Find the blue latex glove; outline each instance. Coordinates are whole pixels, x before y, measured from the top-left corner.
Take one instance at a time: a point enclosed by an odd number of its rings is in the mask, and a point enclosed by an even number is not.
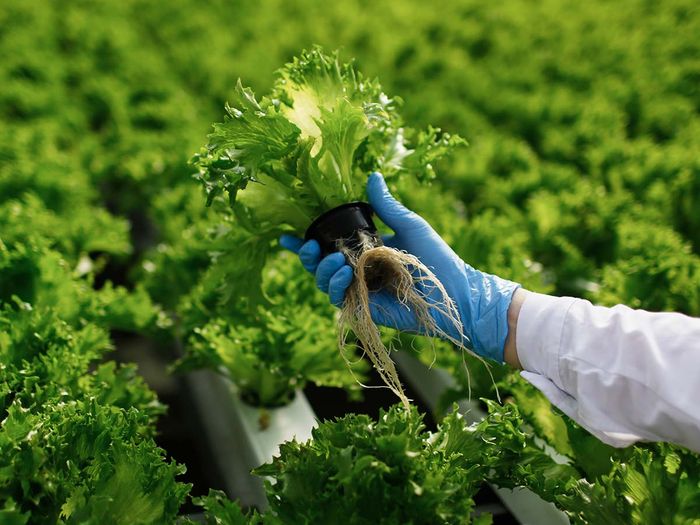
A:
[[[396,233],[383,239],[386,245],[415,255],[434,272],[456,304],[463,326],[464,334],[469,340],[464,342],[479,355],[503,362],[504,347],[508,330],[507,313],[513,294],[519,285],[492,275],[480,272],[461,260],[424,219],[406,208],[391,195],[382,176],[374,172],[368,179],[367,190],[368,199],[377,216]],[[329,255],[321,261],[319,244],[314,239],[305,243],[296,237],[285,235],[279,240],[282,246],[298,254],[304,267],[315,275],[318,287],[329,296],[333,305],[342,306],[346,290],[353,280],[353,269],[347,264],[344,254],[337,252]],[[385,290],[371,293],[371,312],[373,320],[376,324],[418,333],[422,331],[412,312]],[[433,315],[439,327],[454,338],[459,340],[459,333],[455,326],[439,314]]]

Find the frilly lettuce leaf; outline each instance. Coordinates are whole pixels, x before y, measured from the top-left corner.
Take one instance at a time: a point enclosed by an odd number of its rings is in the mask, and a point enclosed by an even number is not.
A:
[[[263,522],[269,524],[274,523],[270,520],[265,520],[253,509],[246,514],[237,503],[230,500],[225,493],[219,490],[210,489],[207,495],[192,499],[194,504],[202,507],[205,511],[205,515],[203,523],[207,525],[261,525]],[[182,525],[195,525],[195,521],[185,520]]]
[[[83,323],[76,328],[61,320],[53,308],[35,307],[19,301],[15,308],[5,304],[0,311],[0,379],[0,499],[6,503],[0,514],[2,523],[83,523],[87,524],[148,523],[172,523],[189,488],[174,479],[185,470],[174,462],[168,460],[152,439],[155,434],[155,418],[165,410],[154,394],[137,375],[134,366],[119,366],[112,362],[101,362],[111,345],[106,331],[90,323]]]
[[[434,177],[434,163],[455,147],[465,144],[461,138],[442,133],[435,127],[419,133],[403,126],[398,110],[400,101],[384,94],[378,81],[364,78],[352,63],[340,63],[337,53],[327,54],[317,47],[303,53],[278,71],[277,80],[270,96],[258,100],[250,89],[238,82],[233,103],[226,106],[226,120],[215,125],[208,143],[193,160],[198,169],[197,179],[203,184],[209,204],[226,193],[241,227],[257,235],[272,237],[286,231],[302,235],[315,217],[340,204],[364,199],[365,181],[370,171],[381,170],[389,177],[410,174],[424,181]]]
[[[268,162],[284,158],[293,150],[300,131],[296,126],[286,119],[270,101],[265,99],[259,103],[250,88],[244,88],[239,79],[235,91],[234,105],[226,104],[226,117],[224,123],[214,124],[214,130],[209,136],[209,142],[204,152],[195,158],[202,168],[199,179],[203,183],[208,195],[208,204],[219,194],[224,191],[228,193],[231,203],[235,202],[237,192],[245,188],[250,181],[255,181],[259,170]]]

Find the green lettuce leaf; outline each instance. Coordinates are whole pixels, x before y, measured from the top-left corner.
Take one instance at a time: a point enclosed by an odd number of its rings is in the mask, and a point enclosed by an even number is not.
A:
[[[288,230],[300,236],[314,219],[327,210],[347,202],[363,200],[366,178],[371,170],[383,170],[388,177],[406,173],[424,180],[434,177],[432,164],[465,141],[443,134],[435,127],[419,134],[404,128],[397,110],[400,103],[384,94],[378,81],[365,79],[352,63],[340,63],[337,53],[329,55],[316,47],[303,52],[280,70],[272,94],[257,101],[251,90],[238,83],[234,102],[226,107],[227,117],[223,123],[215,124],[208,143],[193,160],[199,171],[197,176],[206,191],[209,205],[225,191],[242,227],[257,235],[275,235]]]

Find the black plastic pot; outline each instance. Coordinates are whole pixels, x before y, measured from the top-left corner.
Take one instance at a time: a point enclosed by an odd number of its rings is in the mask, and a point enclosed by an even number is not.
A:
[[[377,233],[377,229],[372,219],[373,211],[370,205],[364,202],[351,202],[329,210],[314,220],[305,233],[305,240],[314,239],[319,243],[323,257],[339,250],[341,246],[353,250],[358,249],[361,241],[359,232],[363,231],[375,238],[375,246],[382,245],[381,239]]]

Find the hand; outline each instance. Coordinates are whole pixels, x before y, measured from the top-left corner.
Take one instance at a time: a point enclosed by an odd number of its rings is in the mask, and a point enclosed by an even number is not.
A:
[[[503,362],[505,341],[508,334],[508,321],[507,314],[513,294],[520,285],[479,271],[464,263],[423,218],[406,208],[391,195],[382,176],[374,172],[369,178],[367,186],[368,200],[378,217],[395,232],[392,236],[384,237],[384,242],[387,246],[413,254],[432,270],[456,305],[463,327],[464,334],[469,340],[464,342],[479,355]],[[319,244],[314,239],[305,243],[299,239],[286,235],[279,240],[282,246],[298,254],[304,267],[316,276],[317,285],[323,292],[328,293],[332,304],[341,307],[345,294],[353,279],[353,270],[347,263],[343,254],[338,252],[329,255],[321,261]],[[421,327],[412,312],[402,305],[386,290],[371,293],[371,314],[375,323],[405,331],[421,333]],[[460,339],[459,331],[453,324],[436,313],[434,317],[439,327],[455,339]]]

